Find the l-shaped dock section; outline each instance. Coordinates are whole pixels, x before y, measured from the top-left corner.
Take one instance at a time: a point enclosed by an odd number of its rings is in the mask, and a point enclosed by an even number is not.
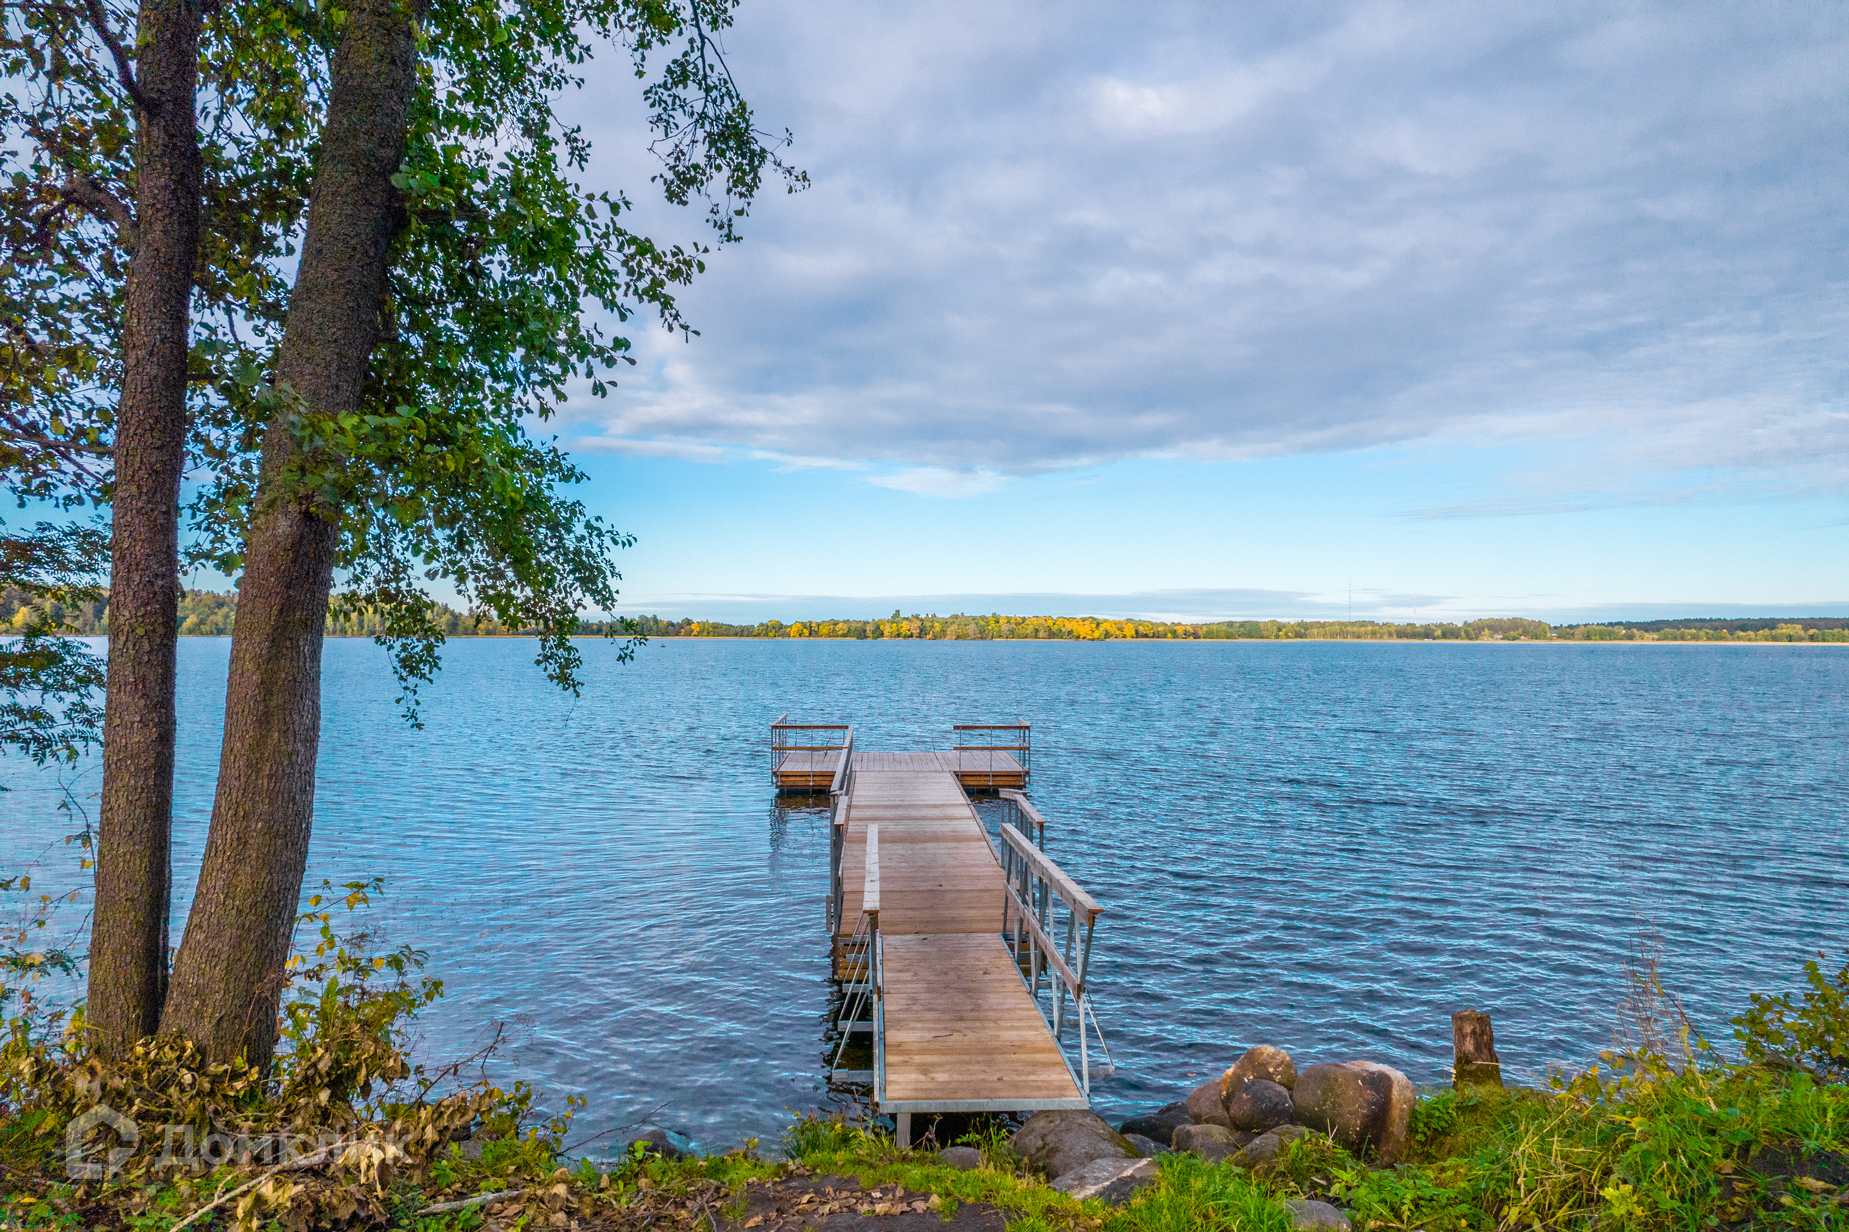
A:
[[[894,1114],[900,1143],[909,1143],[911,1113],[1088,1108],[1091,1078],[1110,1067],[1085,980],[1100,906],[1049,860],[1042,849],[1046,823],[1025,795],[1030,760],[1028,724],[968,724],[953,728],[945,749],[915,752],[857,750],[849,724],[773,724],[773,768],[779,790],[814,790],[826,772],[831,824],[831,883],[827,906],[832,976],[843,985],[835,1075],[870,1082],[877,1111]],[[970,799],[969,791],[996,791],[1004,818],[994,839]],[[838,1069],[851,1040],[871,1033],[872,1070]]]

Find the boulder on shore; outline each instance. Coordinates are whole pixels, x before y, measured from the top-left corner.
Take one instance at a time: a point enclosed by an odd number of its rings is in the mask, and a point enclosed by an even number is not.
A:
[[[673,1143],[668,1134],[660,1129],[653,1129],[626,1143],[626,1151],[632,1155],[637,1153],[637,1144],[641,1143],[640,1154],[658,1155],[669,1160],[678,1160],[684,1157],[685,1153]]]
[[[1263,1079],[1277,1084],[1288,1090],[1294,1087],[1297,1075],[1296,1067],[1289,1054],[1282,1049],[1268,1045],[1259,1045],[1248,1050],[1233,1066],[1226,1070],[1221,1079],[1221,1098],[1223,1103],[1229,1104],[1244,1084],[1255,1079]]]
[[[1300,1125],[1290,1124],[1279,1126],[1263,1134],[1254,1136],[1232,1158],[1231,1163],[1243,1168],[1254,1169],[1266,1167],[1274,1163],[1290,1141],[1309,1135],[1311,1131]]]
[[[1169,1147],[1159,1143],[1152,1139],[1142,1135],[1131,1133],[1124,1133],[1124,1138],[1140,1156],[1147,1159],[1169,1151]]]
[[[1188,1096],[1185,1107],[1193,1122],[1197,1124],[1216,1124],[1231,1130],[1231,1121],[1227,1115],[1225,1105],[1220,1096],[1220,1079],[1214,1079],[1198,1087]]]
[[[1340,1232],[1348,1232],[1352,1225],[1346,1214],[1338,1208],[1326,1202],[1306,1199],[1287,1199],[1284,1204],[1290,1212],[1294,1227],[1306,1229],[1334,1229]]]
[[[1139,1189],[1152,1183],[1159,1174],[1159,1166],[1151,1159],[1123,1160],[1100,1159],[1067,1173],[1052,1183],[1052,1188],[1065,1192],[1078,1199],[1097,1198],[1112,1206],[1119,1206]]]
[[[972,1170],[982,1167],[982,1155],[979,1149],[968,1146],[949,1146],[940,1151],[937,1157],[938,1162],[963,1170]]]
[[[1173,1131],[1177,1126],[1195,1123],[1184,1100],[1164,1106],[1152,1113],[1125,1121],[1119,1128],[1124,1135],[1141,1135],[1165,1146],[1170,1145]]]
[[[1340,1145],[1357,1155],[1371,1151],[1384,1163],[1396,1163],[1403,1157],[1407,1143],[1414,1090],[1405,1075],[1396,1069],[1370,1062],[1324,1063],[1308,1067],[1299,1076],[1292,1095],[1297,1119],[1303,1125],[1331,1134]]]
[[[1013,1146],[1017,1153],[1045,1170],[1050,1179],[1055,1179],[1100,1159],[1134,1159],[1139,1157],[1129,1143],[1096,1114],[1086,1110],[1052,1110],[1035,1113],[1013,1137]]]
[[[1291,1092],[1274,1081],[1256,1077],[1241,1085],[1227,1107],[1229,1117],[1235,1129],[1260,1133],[1295,1120],[1295,1108]]]
[[[1382,1163],[1397,1164],[1405,1157],[1410,1141],[1410,1117],[1416,1101],[1416,1092],[1409,1078],[1396,1068],[1369,1061],[1353,1061],[1350,1065],[1365,1071],[1386,1076],[1392,1084],[1389,1106],[1384,1125],[1374,1147]]]
[[[1175,1151],[1192,1153],[1208,1161],[1229,1158],[1239,1151],[1248,1135],[1238,1134],[1218,1124],[1196,1124],[1179,1127],[1174,1131],[1172,1146]]]

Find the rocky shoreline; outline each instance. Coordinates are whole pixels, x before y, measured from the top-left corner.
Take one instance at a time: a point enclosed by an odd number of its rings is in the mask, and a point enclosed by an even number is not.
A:
[[[1013,1138],[1016,1153],[1044,1169],[1054,1187],[1075,1196],[1120,1204],[1157,1176],[1157,1156],[1177,1151],[1259,1172],[1277,1162],[1296,1138],[1322,1134],[1355,1157],[1391,1166],[1406,1157],[1416,1091],[1406,1075],[1391,1066],[1364,1060],[1313,1063],[1301,1069],[1283,1048],[1264,1044],[1248,1049],[1226,1070],[1180,1099],[1113,1127],[1089,1110],[1049,1111],[1034,1114]],[[1500,1073],[1490,1041],[1487,1017],[1467,1012],[1454,1018],[1461,1081],[1500,1085]],[[1327,1201],[1301,1200],[1289,1204],[1297,1227],[1348,1229],[1347,1213]]]
[[[1160,1155],[1182,1153],[1260,1173],[1283,1161],[1293,1141],[1318,1134],[1356,1159],[1391,1167],[1407,1158],[1416,1090],[1407,1075],[1392,1066],[1365,1060],[1314,1063],[1300,1069],[1286,1049],[1271,1045],[1250,1047],[1219,1075],[1179,1099],[1114,1127],[1090,1110],[1053,1110],[1034,1113],[1012,1136],[1013,1153],[1045,1175],[1051,1187],[1078,1199],[1096,1198],[1118,1206],[1157,1178]],[[1475,1010],[1453,1014],[1456,1085],[1503,1085],[1489,1017]],[[1285,1201],[1296,1227],[1350,1229],[1349,1215],[1331,1202],[1302,1197]],[[679,1159],[683,1154],[659,1128],[629,1141],[626,1151]],[[983,1167],[984,1153],[970,1146],[946,1146],[936,1153],[937,1162],[966,1170]]]

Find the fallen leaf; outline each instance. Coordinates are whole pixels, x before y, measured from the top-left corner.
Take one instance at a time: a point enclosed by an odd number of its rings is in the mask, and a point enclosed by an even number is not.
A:
[[[745,1222],[744,1227],[748,1229],[759,1226],[765,1221],[763,1215],[753,1216],[753,1217]]]
[[[1835,1188],[1835,1186],[1813,1177],[1801,1176],[1794,1178],[1795,1183],[1814,1193],[1822,1193]]]

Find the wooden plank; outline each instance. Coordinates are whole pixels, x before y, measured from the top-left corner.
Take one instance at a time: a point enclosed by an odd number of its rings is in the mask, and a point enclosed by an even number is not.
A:
[[[886,1101],[1079,1100],[1083,1098],[1000,938],[991,932],[985,935],[927,935],[887,937],[885,951]]]
[[[863,890],[859,908],[861,912],[877,915],[881,908],[880,867],[878,849],[878,826],[871,826],[868,832],[862,860],[864,867]]]

